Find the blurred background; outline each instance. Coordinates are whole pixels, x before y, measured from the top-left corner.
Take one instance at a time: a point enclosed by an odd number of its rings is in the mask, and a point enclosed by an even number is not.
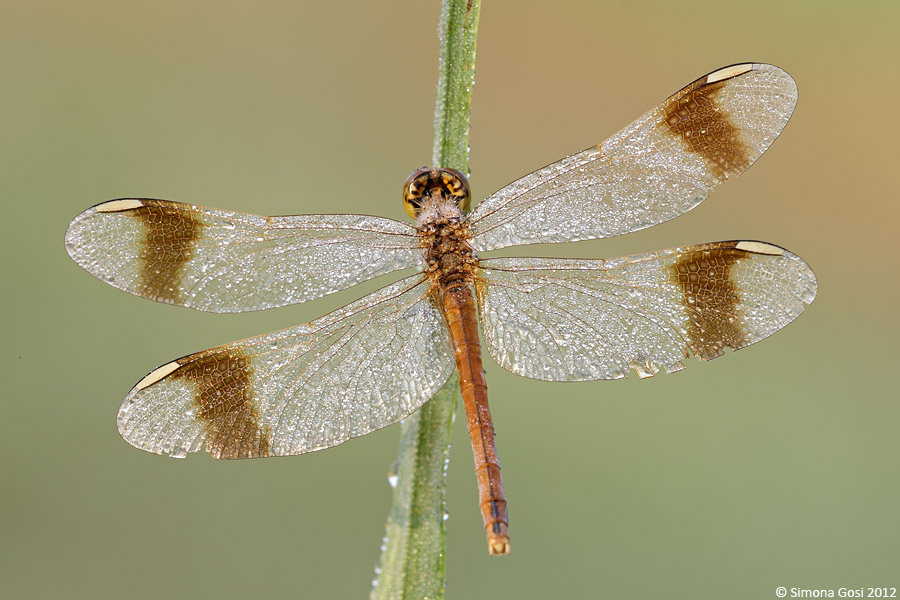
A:
[[[899,397],[894,387],[897,335],[898,118],[898,2],[613,2],[486,0],[482,10],[471,136],[471,183],[477,199],[551,161],[599,142],[687,83],[722,66],[745,60],[776,63],[791,73],[800,86],[800,105],[782,136],[756,166],[690,213],[663,226],[615,239],[525,250],[528,255],[606,257],[716,240],[761,239],[787,247],[810,262],[820,280],[817,300],[793,325],[749,349],[650,380],[561,384],[524,380],[486,363],[511,520],[512,556],[488,559],[477,505],[471,452],[462,420],[457,422],[448,481],[447,597],[775,598],[775,588],[900,587]],[[210,315],[153,303],[112,289],[78,268],[65,253],[62,234],[71,218],[96,202],[123,196],[157,197],[262,214],[361,212],[403,219],[399,188],[412,169],[431,162],[439,1],[321,2],[92,1],[3,2],[0,6],[2,251],[4,259],[2,376],[7,388],[0,425],[0,595],[8,598],[367,597],[391,496],[386,474],[398,451],[399,427],[391,427],[324,452],[291,458],[218,463],[204,454],[180,461],[144,454],[121,441],[114,420],[123,395],[149,370],[185,353],[311,320],[383,284],[387,278],[303,305],[254,314]]]

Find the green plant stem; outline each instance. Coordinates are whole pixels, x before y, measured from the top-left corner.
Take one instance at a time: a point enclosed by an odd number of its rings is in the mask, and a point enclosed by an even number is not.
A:
[[[435,112],[435,136],[433,152],[433,165],[443,167],[454,168],[468,175],[468,140],[471,102],[475,71],[475,45],[480,9],[480,0],[443,0],[440,28],[440,67]]]
[[[459,389],[458,377],[454,374],[441,390],[418,411],[403,421],[401,444],[395,470],[396,481],[380,564],[370,597],[374,600],[401,599],[440,599],[444,597],[445,555],[445,470],[449,460],[450,432]],[[468,138],[472,89],[474,82],[475,44],[481,0],[443,0],[440,24],[440,62],[435,114],[434,166],[448,167],[468,174]]]

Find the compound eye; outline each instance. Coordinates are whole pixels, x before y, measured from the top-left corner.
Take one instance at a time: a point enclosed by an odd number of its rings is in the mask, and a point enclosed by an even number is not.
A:
[[[404,208],[411,217],[417,218],[422,209],[423,204],[428,197],[436,195],[448,200],[452,199],[462,212],[467,212],[470,202],[469,183],[463,174],[453,169],[434,169],[426,167],[422,167],[411,174],[404,184],[403,191],[403,198]]]
[[[404,184],[402,195],[404,207],[407,213],[413,218],[417,218],[422,206],[422,202],[427,194],[429,188],[431,169],[427,167],[421,167],[415,171],[409,176]]]
[[[440,169],[443,186],[463,213],[469,210],[471,199],[469,183],[467,179],[460,171],[453,169]]]

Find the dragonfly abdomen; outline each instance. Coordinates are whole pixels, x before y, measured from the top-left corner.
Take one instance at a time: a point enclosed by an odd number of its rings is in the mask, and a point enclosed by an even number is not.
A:
[[[459,373],[460,387],[466,411],[468,430],[472,444],[479,494],[479,504],[482,514],[490,554],[509,554],[507,503],[502,484],[499,461],[496,450],[492,420],[488,403],[487,388],[481,357],[481,348],[478,333],[475,299],[468,284],[462,280],[455,280],[441,286],[441,297]]]

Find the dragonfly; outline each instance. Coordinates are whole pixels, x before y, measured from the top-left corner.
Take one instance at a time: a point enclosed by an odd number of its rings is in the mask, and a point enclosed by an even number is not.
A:
[[[621,235],[665,222],[697,206],[716,186],[748,169],[781,133],[797,104],[797,86],[787,72],[768,64],[746,63],[721,68],[687,85],[610,138],[512,182],[470,210],[471,190],[464,174],[452,169],[422,167],[402,187],[403,204],[415,224],[374,216],[339,214],[266,217],[157,199],[127,198],[108,201],[83,211],[69,225],[64,242],[71,257],[91,274],[118,288],[151,300],[217,313],[255,311],[312,300],[387,273],[411,268],[417,271],[310,323],[196,352],[164,364],[140,379],[127,395],[118,412],[117,427],[125,441],[147,452],[178,457],[203,449],[220,459],[297,455],[328,448],[402,420],[427,402],[457,371],[472,445],[480,506],[490,555],[509,554],[508,514],[482,362],[481,344],[499,365],[515,374],[545,381],[586,381],[677,372],[691,355],[705,361],[760,341],[799,316],[816,295],[814,271],[799,257],[778,245],[752,240],[720,241],[610,259],[482,258],[478,254],[516,245],[570,242]]]

